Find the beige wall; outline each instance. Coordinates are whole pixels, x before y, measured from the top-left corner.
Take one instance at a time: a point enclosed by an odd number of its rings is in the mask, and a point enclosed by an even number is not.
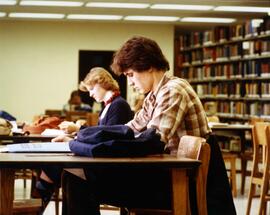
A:
[[[151,38],[155,40],[159,43],[171,65],[173,69],[173,41],[174,29],[172,25],[144,24],[131,24],[103,23],[81,22],[11,21],[0,21],[0,108],[9,112],[15,116],[20,120],[30,121],[34,115],[43,113],[46,108],[57,109],[61,109],[63,105],[68,99],[70,92],[77,87],[78,80],[78,58],[79,50],[117,50],[125,40],[134,35],[143,35]]]

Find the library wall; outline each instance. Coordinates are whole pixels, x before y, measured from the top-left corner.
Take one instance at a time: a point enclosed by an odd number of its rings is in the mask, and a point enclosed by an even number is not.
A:
[[[216,26],[213,30],[176,35],[175,42],[176,47],[175,64],[175,68],[177,68],[177,75],[188,80],[197,92],[204,105],[208,115],[214,114],[220,117],[223,121],[237,121],[244,122],[250,120],[251,118],[258,117],[270,120],[270,19],[266,17],[260,25],[255,26],[252,21],[248,21],[243,24],[228,26]]]
[[[79,50],[116,50],[129,38],[136,35],[143,35],[154,39],[159,43],[169,61],[173,68],[174,33],[174,29],[172,25],[162,24],[123,24],[110,22],[106,23],[82,22],[13,21],[0,21],[0,45],[1,49],[0,56],[0,75],[1,79],[0,94],[0,108],[10,112],[20,120],[25,120],[30,121],[34,115],[43,113],[46,108],[57,109],[61,109],[68,99],[71,91],[77,87],[78,79],[78,62]]]

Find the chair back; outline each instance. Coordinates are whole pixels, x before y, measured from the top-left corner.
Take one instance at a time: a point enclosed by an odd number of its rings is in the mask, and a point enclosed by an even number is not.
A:
[[[257,170],[254,172],[258,172],[259,171],[258,166],[260,162],[262,164],[262,168],[264,169],[267,167],[267,163],[269,159],[270,153],[269,155],[270,145],[270,136],[267,135],[270,125],[270,123],[266,122],[255,122],[253,128],[252,127],[253,147],[254,154],[253,161],[253,168]]]
[[[254,159],[257,161],[254,163],[258,163],[260,159],[260,156],[262,156],[262,164],[265,165],[268,148],[269,148],[268,143],[270,137],[266,135],[267,129],[270,125],[270,123],[264,122],[256,122],[253,127],[252,130],[253,143],[254,155]]]
[[[86,117],[87,125],[90,126],[94,126],[98,125],[99,115],[99,113],[87,113],[87,119]]]
[[[253,151],[253,160],[251,177],[249,193],[247,205],[247,209],[246,214],[249,215],[251,210],[251,206],[252,200],[256,195],[256,190],[257,186],[260,186],[260,198],[259,205],[258,214],[266,214],[267,208],[267,203],[270,199],[270,195],[268,195],[270,174],[269,176],[270,164],[270,123],[264,122],[258,122],[254,124],[252,129]]]
[[[62,110],[56,109],[46,109],[45,111],[45,115],[47,115],[51,117],[51,116],[62,117]]]
[[[75,122],[76,121],[82,119],[86,119],[87,113],[88,112],[80,111],[67,111],[66,114],[66,120]]]
[[[67,112],[66,113],[66,120],[68,121],[72,121],[74,122],[78,120],[85,120],[87,126],[94,126],[98,124],[99,113],[91,113],[83,111],[69,111]]]
[[[198,214],[201,215],[206,215],[208,214],[207,209],[206,188],[207,184],[207,179],[208,171],[210,156],[210,147],[206,142],[204,138],[186,135],[180,139],[180,141],[177,154],[178,157],[184,157],[193,159],[197,159],[201,161],[201,165],[198,170],[198,172],[196,178],[197,203]]]

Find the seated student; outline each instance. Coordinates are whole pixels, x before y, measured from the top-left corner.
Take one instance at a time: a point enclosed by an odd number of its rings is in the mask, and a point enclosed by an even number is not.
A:
[[[129,84],[142,93],[147,95],[144,101],[142,108],[127,125],[136,132],[141,132],[146,129],[153,128],[161,135],[161,139],[164,143],[164,153],[176,154],[180,138],[184,135],[190,135],[207,138],[211,131],[208,126],[206,114],[199,98],[191,86],[186,80],[176,77],[171,76],[165,73],[169,69],[169,65],[160,48],[156,42],[150,39],[143,37],[133,37],[126,42],[115,54],[111,67],[115,73],[126,75]],[[167,209],[171,207],[170,178],[168,171],[160,169],[151,170],[144,168],[133,169],[113,168],[85,168],[86,180],[82,179],[64,171],[62,179],[63,199],[62,215],[67,215],[100,214],[99,207],[100,204],[110,204],[127,207],[142,207],[147,206]],[[219,198],[225,195],[222,189],[217,193],[218,205],[225,210],[220,210],[218,214],[235,214],[235,209],[231,197],[229,186],[228,187],[228,201]],[[226,177],[225,166],[220,166],[223,168]],[[217,175],[216,181],[219,181],[219,175]]]
[[[99,118],[98,125],[111,125],[124,124],[131,120],[133,116],[133,113],[128,103],[120,95],[120,91],[119,86],[116,80],[112,77],[110,73],[103,68],[99,67],[94,67],[96,68],[92,68],[85,78],[80,84],[80,90],[89,92],[89,96],[94,98],[98,102],[104,102],[105,106],[101,112]],[[60,186],[60,181],[62,169],[57,168],[44,168],[40,176],[40,179],[37,183],[37,188],[41,195],[45,204],[49,202],[55,186]],[[70,133],[76,131],[80,129],[77,124],[64,122],[60,126],[62,129]],[[69,141],[71,138],[67,136],[58,136],[52,141]]]
[[[66,103],[63,107],[63,112],[72,111],[91,111],[92,109],[90,105],[86,104],[83,103],[81,99],[80,94],[78,90],[73,90],[71,94],[67,104]]]

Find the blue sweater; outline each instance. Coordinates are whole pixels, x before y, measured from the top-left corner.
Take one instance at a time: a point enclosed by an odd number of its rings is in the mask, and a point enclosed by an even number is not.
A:
[[[99,120],[98,125],[116,125],[125,124],[130,121],[133,117],[133,113],[129,105],[126,101],[126,100],[121,97],[121,96],[117,96],[112,102],[104,118]],[[103,111],[101,111],[100,116],[102,112]]]

